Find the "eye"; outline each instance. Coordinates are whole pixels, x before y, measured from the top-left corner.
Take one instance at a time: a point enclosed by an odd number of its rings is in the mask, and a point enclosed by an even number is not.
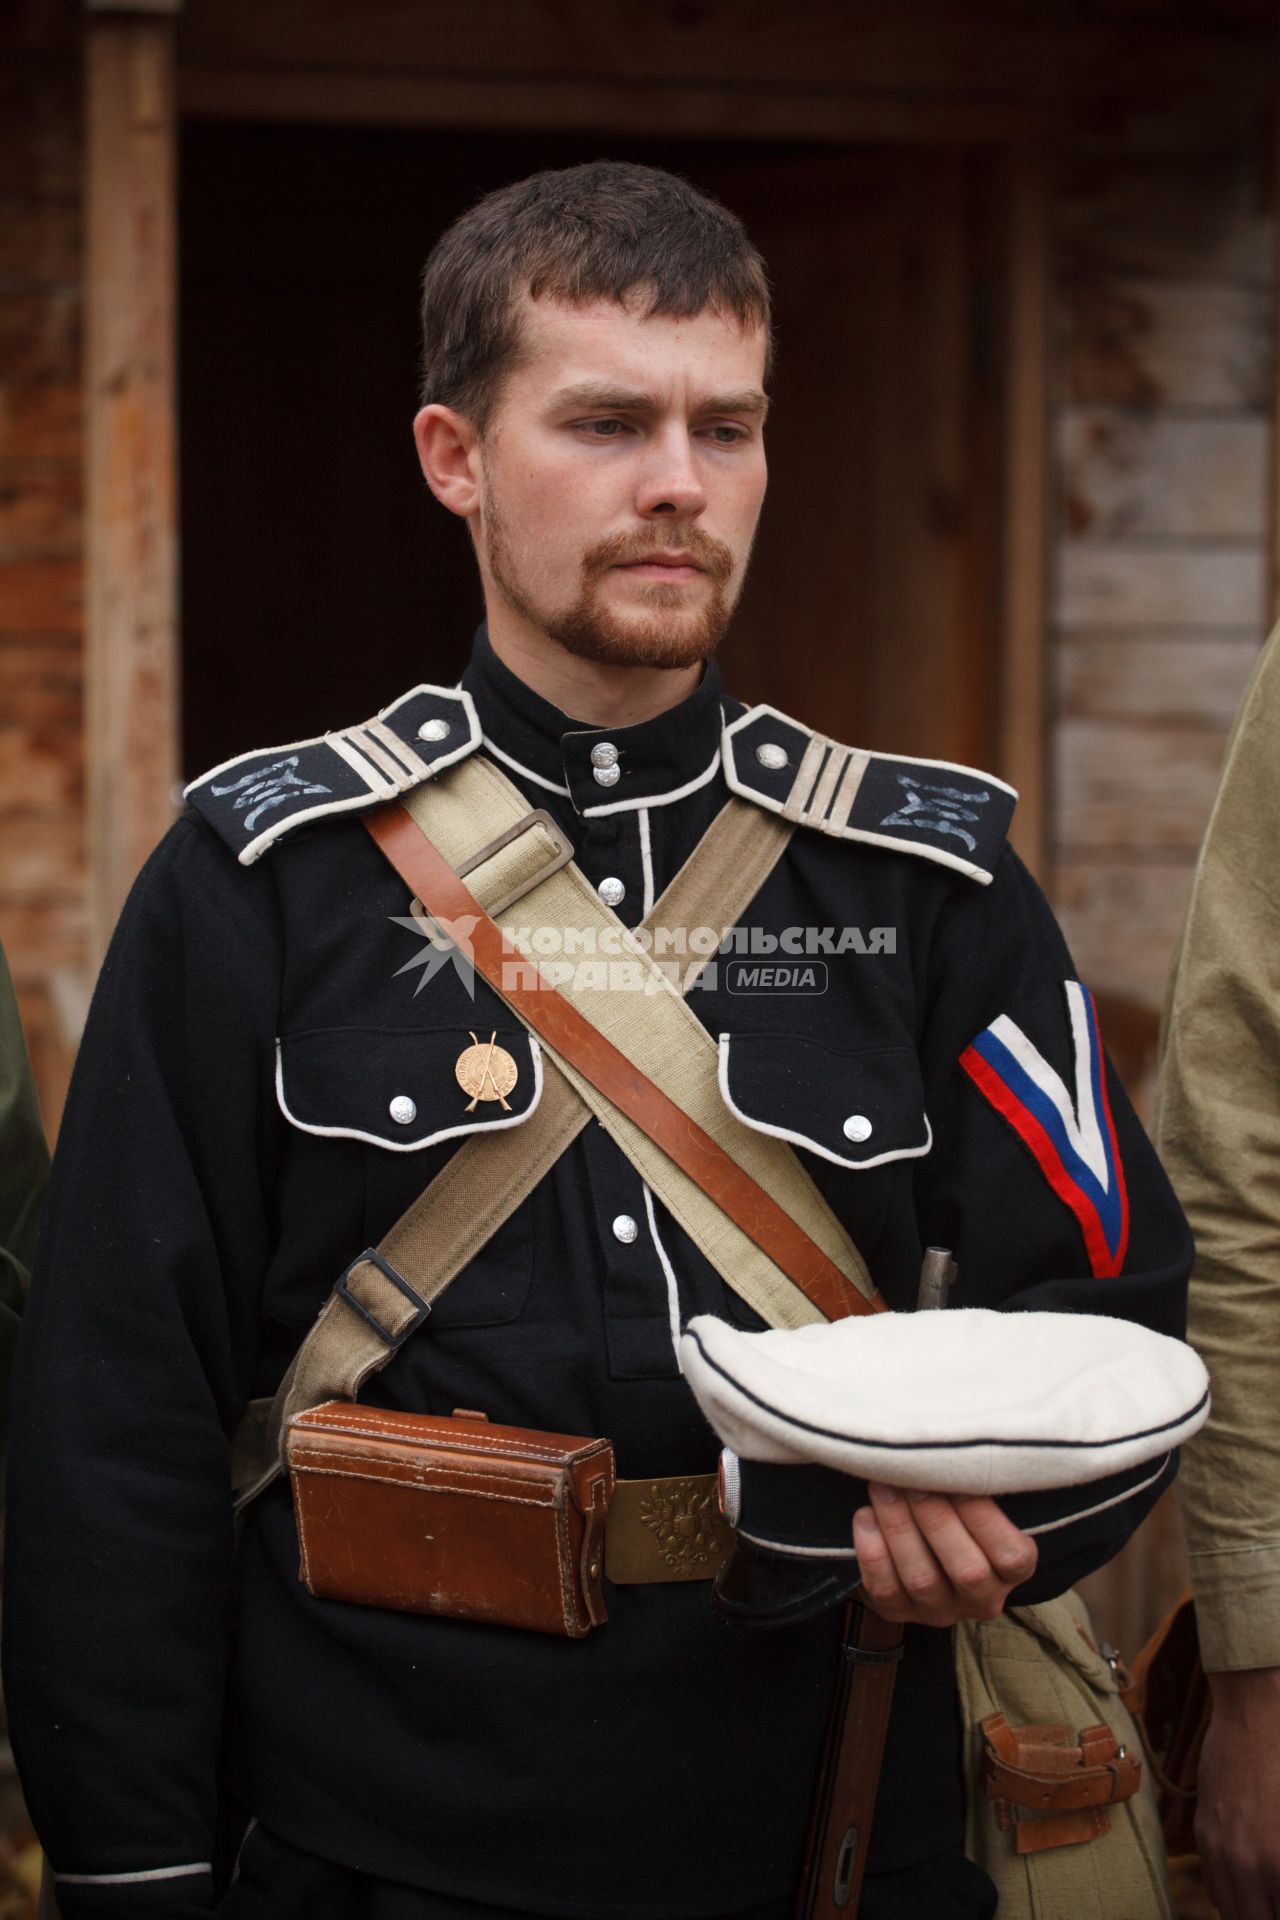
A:
[[[577,423],[579,429],[592,438],[609,439],[620,437],[625,430],[625,423],[615,418],[601,418]]]
[[[729,423],[718,423],[708,430],[711,438],[716,445],[725,446],[736,446],[749,438],[748,429]]]

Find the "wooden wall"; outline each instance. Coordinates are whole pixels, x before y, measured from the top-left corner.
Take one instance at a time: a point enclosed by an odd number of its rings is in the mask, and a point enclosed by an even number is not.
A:
[[[1269,621],[1276,316],[1276,213],[1262,140],[1226,153],[1217,145],[1115,154],[1079,151],[1063,165],[1055,198],[1054,507],[1050,607],[1050,886],[1083,977],[1102,995],[1109,1040],[1143,1112],[1152,1098],[1158,1013],[1232,719]],[[1175,1500],[1168,1495],[1129,1549],[1083,1587],[1102,1632],[1131,1655],[1187,1585],[1188,1571]]]
[[[82,725],[81,118],[78,50],[60,8],[33,6],[6,15],[0,25],[0,935],[15,976],[48,1126],[57,1126],[84,992],[87,957]]]
[[[1049,619],[1052,668],[1053,888],[1084,977],[1100,990],[1158,1010],[1230,723],[1267,624],[1276,294],[1275,217],[1261,144],[1235,155],[1184,153],[1079,160],[1064,171],[1057,209],[1058,336],[1054,579]]]

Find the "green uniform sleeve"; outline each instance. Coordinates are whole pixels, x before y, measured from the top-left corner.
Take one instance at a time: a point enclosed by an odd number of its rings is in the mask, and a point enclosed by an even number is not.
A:
[[[1185,1451],[1179,1494],[1187,1534],[1204,1664],[1209,1672],[1280,1665],[1280,636],[1279,629],[1265,648],[1237,721],[1201,857],[1166,1010],[1157,1142],[1198,1244],[1190,1294],[1189,1336],[1211,1371],[1213,1407],[1207,1427]]]

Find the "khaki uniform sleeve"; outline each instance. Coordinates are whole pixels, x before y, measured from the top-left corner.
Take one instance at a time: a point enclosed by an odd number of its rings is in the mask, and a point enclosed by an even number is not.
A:
[[[1211,1372],[1213,1407],[1207,1427],[1185,1450],[1179,1494],[1188,1539],[1204,1665],[1211,1671],[1280,1666],[1280,635],[1279,629],[1264,650],[1237,721],[1201,857],[1167,1003],[1157,1142],[1198,1244],[1190,1294],[1189,1336]]]

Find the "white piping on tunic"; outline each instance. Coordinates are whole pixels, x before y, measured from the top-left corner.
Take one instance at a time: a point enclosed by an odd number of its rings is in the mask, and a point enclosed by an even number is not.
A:
[[[651,1235],[666,1282],[670,1330],[678,1369],[680,1364],[681,1318],[678,1285],[672,1264],[659,1236],[651,1191],[647,1184],[642,1182],[646,1214]]]
[[[870,1169],[895,1160],[928,1155],[932,1145],[931,1125],[927,1114],[923,1114],[925,1137],[923,1144],[889,1151],[860,1159],[840,1155],[824,1146],[811,1136],[752,1117],[739,1107],[731,1095],[728,1076],[731,1034],[723,1033],[719,1036],[718,1083],[723,1100],[730,1111],[744,1124],[753,1130],[803,1147],[836,1165],[857,1171]]]
[[[328,1126],[304,1122],[289,1109],[284,1088],[282,1041],[277,1039],[275,1089],[278,1104],[283,1115],[295,1128],[317,1136],[360,1140],[393,1152],[417,1152],[441,1141],[478,1132],[504,1129],[523,1123],[533,1114],[539,1104],[543,1087],[541,1049],[536,1036],[528,1034],[533,1066],[534,1083],[532,1098],[527,1108],[504,1119],[465,1123],[439,1129],[421,1138],[399,1141],[354,1127]]]
[[[121,1885],[153,1882],[212,1873],[212,1862],[205,1861],[170,1867],[111,1874],[54,1873],[56,1882],[65,1885]]]
[[[873,754],[876,760],[963,774],[993,786],[1017,800],[1018,790],[984,769],[942,759],[920,758],[878,751]],[[724,734],[728,740],[764,715],[780,722],[809,739],[816,737],[811,728],[766,703],[760,703],[725,725]]]
[[[639,841],[643,875],[643,892],[642,917],[647,917],[654,905],[655,893],[649,810],[647,805],[638,810]]]
[[[566,798],[571,798],[570,789],[544,777],[525,766],[508,753],[496,745],[488,735],[482,735],[483,748],[511,769],[540,787]]]
[[[718,747],[712,760],[704,771],[682,786],[661,795],[640,796],[635,799],[615,801],[581,809],[582,818],[594,818],[629,810],[633,811],[671,804],[681,800],[708,783],[719,769],[722,756]]]

